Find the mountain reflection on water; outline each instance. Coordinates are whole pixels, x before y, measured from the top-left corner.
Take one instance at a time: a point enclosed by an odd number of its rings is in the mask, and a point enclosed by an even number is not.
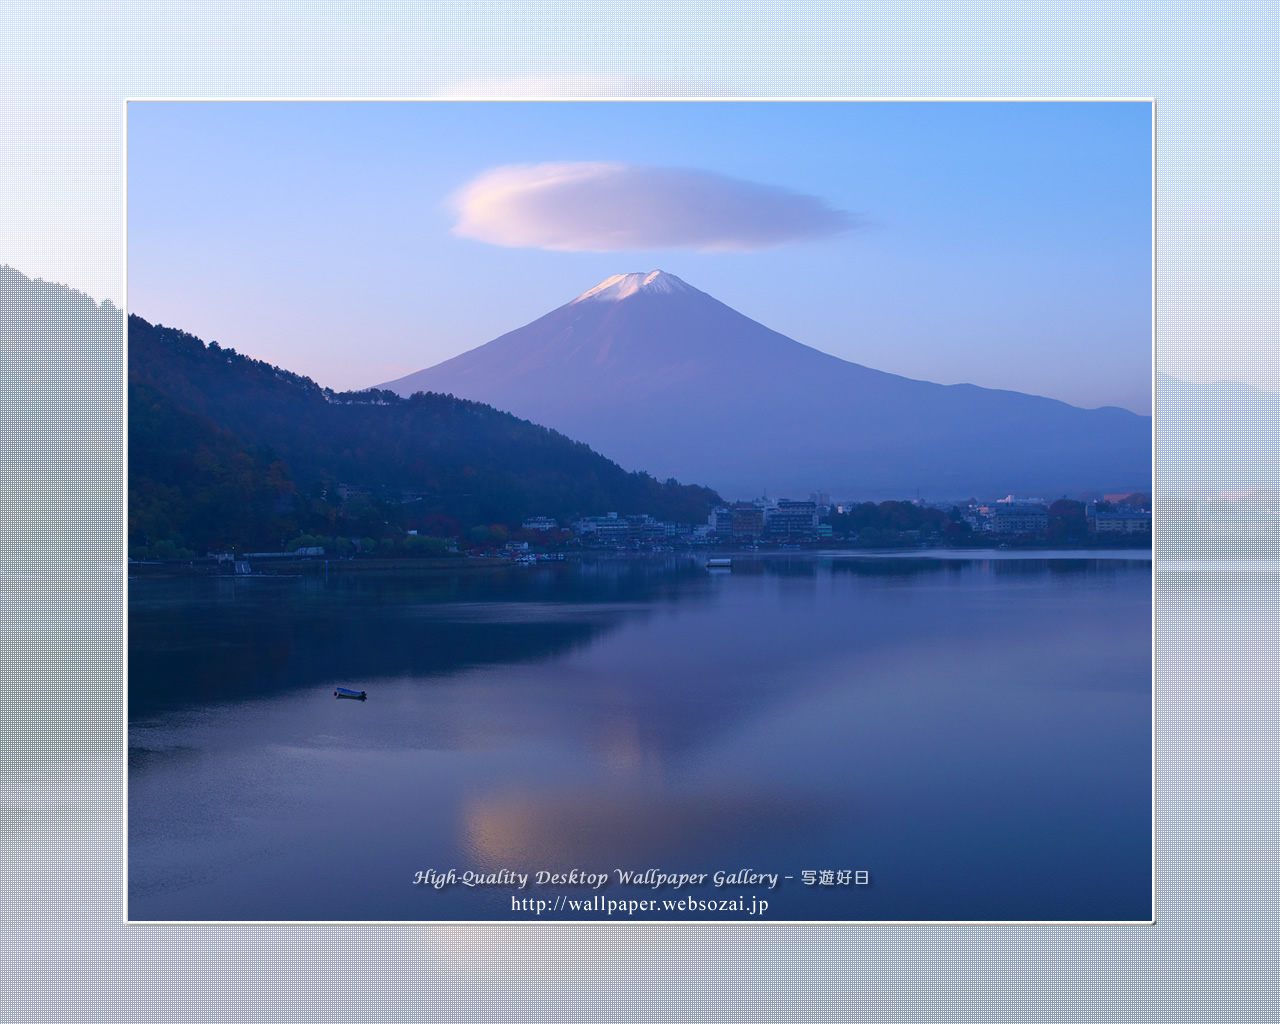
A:
[[[136,580],[130,586],[130,917],[139,920],[510,920],[510,892],[443,889],[427,899],[404,879],[429,866],[476,870],[755,867],[792,873],[815,867],[875,867],[878,885],[864,890],[774,892],[775,920],[1136,920],[1148,917],[1150,888],[1150,560],[1141,558],[780,556],[735,556],[732,572],[707,572],[694,557],[592,559],[545,565],[383,575],[336,572],[324,579]],[[319,881],[344,858],[361,863],[360,877],[337,890]],[[334,685],[369,691],[368,702],[334,702]]]
[[[316,577],[192,578],[133,581],[130,593],[130,717],[184,704],[236,700],[296,688],[409,675],[438,677],[472,666],[554,655],[588,643],[652,603],[700,598],[678,582],[701,571],[696,564],[638,559],[523,568],[501,565],[455,572],[333,573],[327,581]]]

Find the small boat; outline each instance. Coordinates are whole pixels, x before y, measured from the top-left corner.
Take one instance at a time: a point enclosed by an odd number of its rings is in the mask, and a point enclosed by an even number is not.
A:
[[[341,687],[337,687],[334,692],[335,697],[340,698],[366,700],[366,695],[365,691],[356,691]]]
[[[706,568],[710,569],[715,568],[731,568],[732,564],[732,559],[728,558],[710,558],[706,564]]]

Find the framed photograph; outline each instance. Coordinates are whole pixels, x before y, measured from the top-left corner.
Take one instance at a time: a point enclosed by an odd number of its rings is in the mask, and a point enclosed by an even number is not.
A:
[[[127,104],[128,442],[127,920],[147,922],[860,923],[1151,923],[1154,919],[1152,576],[1153,104],[1140,98],[1105,101],[131,101]]]

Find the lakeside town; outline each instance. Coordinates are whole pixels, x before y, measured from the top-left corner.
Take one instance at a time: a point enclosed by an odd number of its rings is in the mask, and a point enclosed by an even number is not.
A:
[[[405,558],[443,556],[526,560],[564,559],[566,552],[590,550],[637,554],[706,549],[759,550],[798,550],[822,548],[902,548],[1079,547],[1149,547],[1152,534],[1151,501],[1146,494],[1108,494],[1088,502],[1062,498],[1052,502],[1008,496],[989,502],[898,501],[833,503],[828,494],[815,492],[806,499],[763,498],[720,505],[701,523],[668,522],[647,514],[618,514],[572,517],[563,521],[550,516],[531,516],[514,529],[502,524],[474,527],[463,536],[435,536],[417,528],[404,528],[382,538],[306,535],[285,539],[276,551],[212,550],[202,558],[187,550],[167,550],[168,544],[131,552],[130,564],[197,562],[249,573],[253,562],[288,560]],[[368,499],[368,494],[343,487],[343,497],[349,500]]]

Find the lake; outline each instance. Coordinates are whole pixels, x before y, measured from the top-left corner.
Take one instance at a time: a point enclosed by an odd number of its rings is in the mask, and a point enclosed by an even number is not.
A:
[[[535,565],[276,578],[154,578],[129,581],[128,917],[135,921],[1145,921],[1151,918],[1151,563],[1149,553],[999,552],[734,554],[733,570],[706,570],[706,556],[593,557]],[[705,881],[655,886],[653,872]],[[334,698],[337,686],[367,692],[366,701]]]

